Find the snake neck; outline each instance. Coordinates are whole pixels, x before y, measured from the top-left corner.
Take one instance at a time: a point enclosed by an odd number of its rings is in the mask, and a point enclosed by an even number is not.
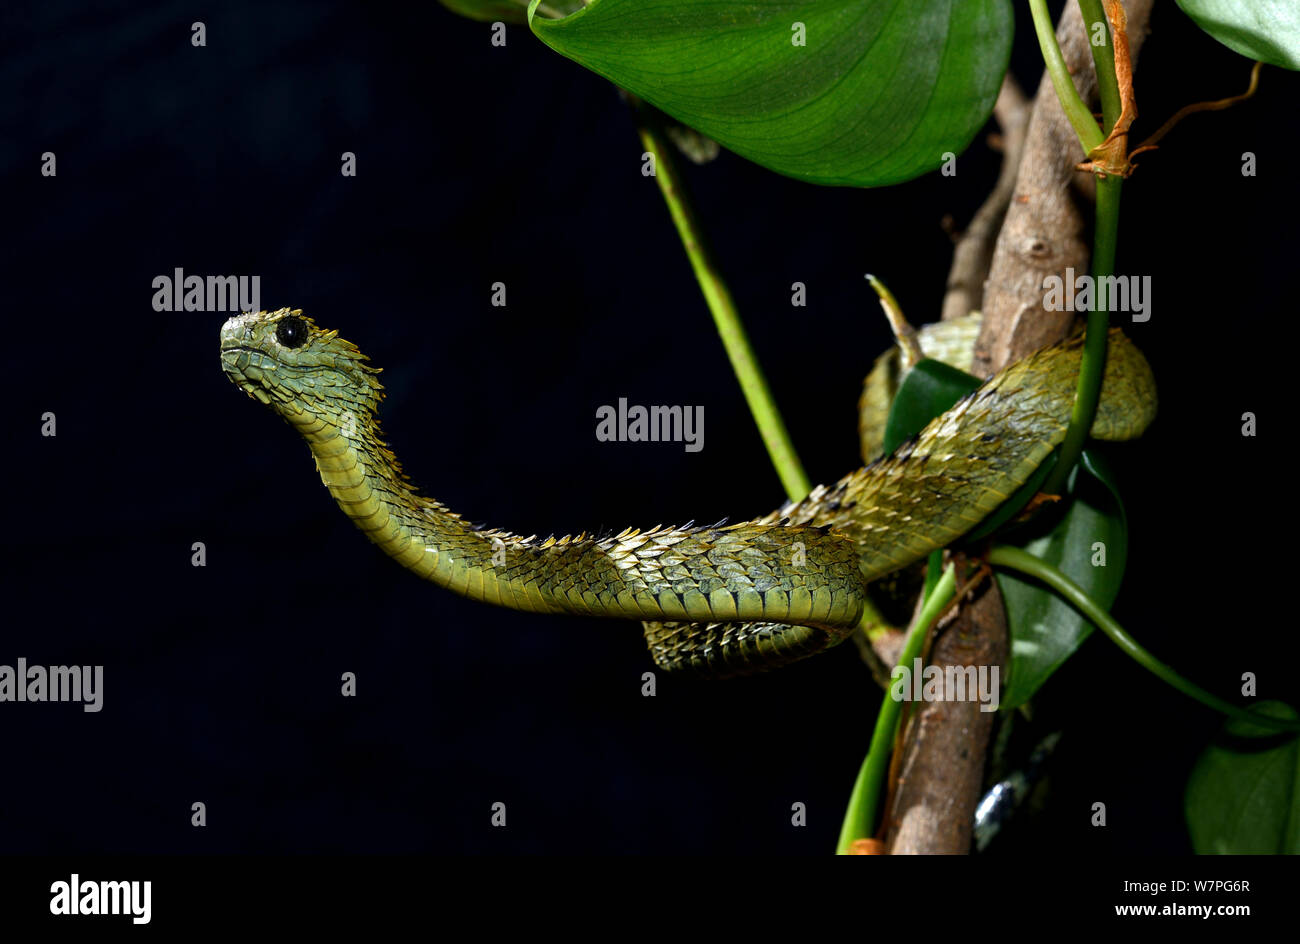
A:
[[[305,412],[300,419],[290,419],[310,446],[321,479],[341,509],[366,536],[392,558],[425,579],[472,598],[492,601],[498,576],[491,569],[492,555],[505,546],[504,538],[491,532],[479,531],[438,502],[419,494],[379,435],[378,424],[368,416],[365,422],[340,424]]]
[[[291,421],[308,442],[323,482],[346,515],[385,553],[421,577],[471,599],[530,612],[566,613],[639,620],[782,621],[844,632],[856,625],[861,609],[855,547],[849,538],[817,528],[753,522],[725,527],[673,527],[626,531],[600,538],[584,534],[542,540],[474,526],[436,500],[418,494],[381,438],[373,419],[354,430],[306,413]]]

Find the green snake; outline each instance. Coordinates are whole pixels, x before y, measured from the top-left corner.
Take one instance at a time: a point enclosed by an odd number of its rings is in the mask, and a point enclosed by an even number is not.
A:
[[[1082,349],[1078,337],[1033,354],[998,373],[894,452],[766,516],[733,525],[662,527],[540,540],[472,525],[437,501],[419,494],[382,438],[376,412],[384,393],[376,370],[356,346],[294,310],[283,309],[235,316],[221,328],[221,366],[233,383],[280,415],[307,440],[323,482],[346,515],[389,556],[418,575],[468,598],[530,612],[576,614],[643,621],[649,649],[659,667],[718,677],[776,667],[831,647],[849,636],[861,620],[868,584],[952,543],[974,527],[1018,488],[1065,437]],[[1139,436],[1154,417],[1156,398],[1153,376],[1144,357],[1119,330],[1112,330],[1094,438],[1120,440]]]

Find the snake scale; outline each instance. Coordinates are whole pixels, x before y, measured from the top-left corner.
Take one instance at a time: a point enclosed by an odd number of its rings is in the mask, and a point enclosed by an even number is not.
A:
[[[773,668],[843,642],[859,623],[869,583],[959,539],[1013,493],[1065,437],[1082,349],[1079,337],[1050,347],[1006,368],[940,416],[900,449],[763,517],[733,525],[665,527],[540,540],[476,526],[416,490],[385,443],[375,414],[384,392],[376,370],[356,346],[295,310],[237,315],[221,328],[221,362],[228,379],[294,426],[309,444],[322,480],[346,515],[384,552],[421,577],[469,598],[525,611],[642,620],[652,657],[661,668],[718,677]],[[1139,436],[1155,415],[1155,383],[1145,358],[1120,331],[1112,330],[1100,404],[1091,434],[1098,439],[1121,440]]]

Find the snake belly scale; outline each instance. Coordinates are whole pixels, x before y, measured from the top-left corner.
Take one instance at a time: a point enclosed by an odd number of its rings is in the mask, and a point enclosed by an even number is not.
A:
[[[893,453],[761,518],[725,526],[685,526],[539,539],[473,526],[441,503],[418,493],[383,440],[376,414],[383,392],[377,371],[354,345],[292,309],[237,315],[221,328],[221,366],[231,381],[286,420],[308,443],[323,483],[360,530],[392,558],[421,577],[471,599],[530,612],[574,614],[643,621],[649,649],[659,667],[718,677],[776,667],[831,647],[849,636],[860,620],[869,582],[914,562],[965,534],[1015,491],[1062,440],[1069,421],[1081,351],[1079,338],[1045,349],[1003,370],[927,426],[916,438]],[[1155,415],[1155,384],[1145,358],[1119,330],[1113,330],[1093,437],[1114,440],[1138,437]]]

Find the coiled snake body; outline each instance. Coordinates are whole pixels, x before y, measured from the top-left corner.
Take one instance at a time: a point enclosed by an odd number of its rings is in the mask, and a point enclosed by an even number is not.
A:
[[[521,610],[641,620],[656,664],[718,677],[782,665],[837,644],[852,632],[861,618],[868,583],[947,545],[969,531],[1015,491],[1063,439],[1073,400],[1082,343],[1075,338],[1007,367],[934,421],[898,451],[761,518],[729,526],[660,528],[541,540],[473,526],[440,503],[418,494],[381,438],[375,412],[383,395],[377,372],[355,346],[295,311],[283,309],[233,317],[221,329],[221,364],[230,380],[283,417],[308,441],[322,479],[343,511],[386,553],[416,574],[469,598]],[[1155,415],[1155,386],[1149,367],[1140,352],[1118,331],[1112,331],[1101,400],[1091,434],[1117,441],[1139,436]]]

